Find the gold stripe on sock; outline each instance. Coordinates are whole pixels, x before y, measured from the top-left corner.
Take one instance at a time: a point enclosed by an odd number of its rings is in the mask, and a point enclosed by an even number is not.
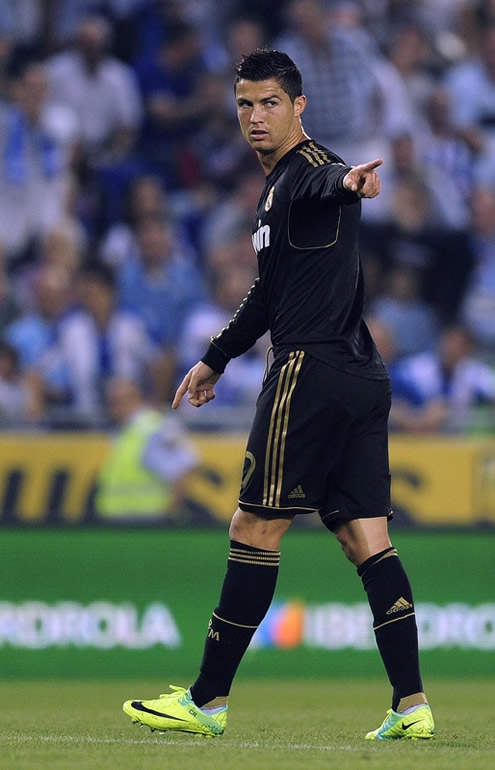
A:
[[[389,551],[378,559],[378,560],[374,562],[372,566],[374,566],[383,560],[390,557],[394,556],[398,556],[398,554],[397,549],[394,548],[393,550]]]
[[[270,552],[261,550],[257,551],[250,551],[239,548],[231,548],[229,553],[228,560],[230,562],[235,562],[263,566],[273,566],[278,567],[280,563],[280,551],[274,551]]]
[[[280,551],[254,550],[250,550],[232,547],[231,546],[229,553],[236,556],[248,555],[254,557],[261,557],[265,558],[274,559],[280,558]]]
[[[260,566],[272,566],[278,567],[280,562],[263,561],[245,558],[237,558],[229,557],[229,561],[246,564],[250,564]]]
[[[411,612],[406,615],[401,616],[385,622],[375,627],[373,627],[374,632],[375,631],[389,624],[403,620],[407,618],[415,615],[415,612]]]
[[[213,611],[213,616],[219,620],[226,623],[234,626],[243,628],[254,629],[258,628],[258,626],[256,625],[247,625],[233,622],[225,619],[219,616],[214,612]]]

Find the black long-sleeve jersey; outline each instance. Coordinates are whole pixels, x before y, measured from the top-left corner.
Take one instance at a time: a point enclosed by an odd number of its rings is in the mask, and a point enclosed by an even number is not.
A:
[[[246,351],[269,329],[276,355],[278,349],[300,349],[336,368],[373,379],[386,379],[388,374],[363,319],[364,285],[358,249],[358,232],[361,208],[360,196],[343,188],[343,178],[350,168],[337,156],[315,141],[305,140],[282,157],[268,176],[258,204],[252,238],[258,261],[259,276],[229,324],[214,339],[202,360],[217,372],[223,372],[228,361]]]

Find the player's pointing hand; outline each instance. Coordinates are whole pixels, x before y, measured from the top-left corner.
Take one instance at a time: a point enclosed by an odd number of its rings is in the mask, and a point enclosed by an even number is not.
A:
[[[172,408],[176,409],[181,402],[184,395],[188,392],[188,400],[194,407],[199,407],[215,398],[214,387],[221,375],[213,370],[207,365],[200,361],[187,373],[177,391],[172,404]]]
[[[381,184],[380,179],[375,169],[383,163],[383,159],[376,159],[370,162],[353,167],[345,176],[343,182],[344,187],[349,190],[356,193],[359,197],[372,198],[376,197],[380,193]]]

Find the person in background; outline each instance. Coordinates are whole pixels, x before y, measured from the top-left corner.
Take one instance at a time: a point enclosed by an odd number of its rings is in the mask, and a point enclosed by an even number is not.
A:
[[[0,339],[0,423],[15,424],[24,420],[35,420],[41,416],[42,408],[41,389],[39,379],[33,372],[23,372],[19,365],[19,356],[16,349]]]
[[[469,232],[469,243],[473,261],[473,269],[466,282],[459,316],[474,338],[478,347],[482,349],[488,360],[494,360],[495,331],[495,187],[492,180],[490,185],[476,186],[471,201],[471,224]]]
[[[73,127],[73,117],[68,110],[49,103],[47,92],[47,82],[41,63],[29,62],[22,67],[13,80],[12,88],[13,102],[0,113],[0,155],[1,159],[0,182],[0,239],[13,271],[19,263],[28,259],[34,242],[43,234],[57,225],[65,217],[67,192],[70,180],[70,156],[71,140],[65,136],[65,127],[71,135]]]
[[[420,295],[421,283],[421,276],[415,267],[401,264],[397,264],[392,267],[387,279],[384,293],[376,299],[370,310],[371,314],[393,327],[397,344],[397,355],[402,356],[433,349],[438,333],[438,320],[433,309],[422,300]]]
[[[204,295],[202,276],[191,263],[180,251],[180,247],[174,237],[173,223],[168,219],[161,216],[147,218],[138,223],[135,233],[137,249],[120,268],[117,272],[119,298],[122,304],[143,318],[149,334],[162,348],[167,348],[174,344],[181,329],[186,315],[190,313],[194,305],[202,299]]]
[[[165,218],[172,215],[172,202],[161,180],[156,174],[139,174],[133,179],[128,188],[122,217],[111,225],[104,234],[99,245],[99,251],[102,261],[117,270],[136,254],[138,247],[136,230],[143,221],[159,218]],[[173,227],[174,241],[182,254],[189,256],[196,262],[196,255],[187,228],[179,221],[174,218]]]
[[[105,403],[104,394],[105,381],[114,376],[132,378],[143,387],[151,388],[153,361],[159,352],[150,337],[141,318],[131,310],[123,307],[119,301],[115,275],[111,268],[98,262],[92,262],[83,266],[77,277],[76,284],[79,306],[66,321],[59,336],[58,345],[62,361],[68,373],[74,407],[89,415],[94,410],[102,409]]]
[[[212,92],[204,87],[209,77],[204,59],[199,32],[193,25],[181,20],[176,20],[168,26],[159,49],[138,59],[135,67],[145,110],[145,117],[139,143],[139,151],[149,164],[153,165],[162,175],[168,187],[177,188],[184,182],[181,178],[186,170],[189,155],[188,146],[195,133],[209,114],[216,111],[216,104],[212,99]]]
[[[67,379],[58,352],[58,341],[67,319],[73,310],[75,298],[73,285],[70,272],[61,265],[46,265],[40,267],[34,276],[32,287],[32,305],[27,306],[22,313],[4,329],[4,338],[17,352],[21,369],[31,377],[38,378],[41,383],[42,400],[44,409],[67,401]]]
[[[172,519],[179,511],[184,498],[184,486],[189,474],[199,465],[198,453],[175,417],[164,417],[163,413],[152,407],[144,400],[141,389],[135,381],[125,378],[111,378],[106,385],[106,396],[109,412],[117,427],[117,433],[99,474],[94,502],[95,514],[104,521],[124,523],[135,522],[158,522]]]
[[[418,433],[425,433],[438,431],[465,432],[478,428],[478,411],[495,406],[495,369],[475,356],[472,337],[465,327],[457,325],[445,329],[442,333],[436,350],[404,358],[395,365],[392,378],[393,409],[391,413],[391,425],[396,430]]]
[[[83,161],[91,164],[106,163],[118,163],[130,153],[134,145],[141,120],[141,100],[132,68],[110,55],[109,50],[111,42],[111,27],[103,17],[87,16],[80,21],[77,28],[75,42],[67,50],[49,57],[44,65],[49,85],[49,96],[52,102],[70,107],[77,117],[80,133],[80,147]]]

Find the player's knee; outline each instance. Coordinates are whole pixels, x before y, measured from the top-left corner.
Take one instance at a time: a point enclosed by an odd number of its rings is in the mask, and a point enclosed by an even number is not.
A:
[[[339,536],[339,534],[335,533],[338,542],[347,559],[356,566],[358,566],[360,562],[361,558],[361,549],[357,549],[356,543],[351,540],[343,534]]]
[[[333,531],[347,558],[357,567],[374,554],[392,546],[388,534],[386,517],[367,518],[347,521]]]
[[[289,519],[268,519],[260,517],[248,512],[238,509],[234,515],[230,525],[229,534],[231,539],[244,544],[263,549],[270,550],[278,550],[283,535],[289,527],[293,517]]]

